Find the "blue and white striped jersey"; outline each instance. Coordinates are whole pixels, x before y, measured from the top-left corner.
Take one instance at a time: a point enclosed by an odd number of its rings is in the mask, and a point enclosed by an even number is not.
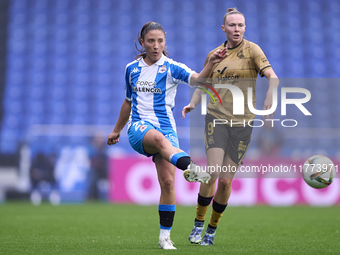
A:
[[[125,96],[127,100],[132,101],[132,107],[128,126],[129,128],[132,122],[143,120],[148,121],[158,128],[165,129],[172,129],[176,132],[176,126],[172,111],[175,104],[175,97],[177,90],[177,85],[180,83],[184,83],[189,84],[191,76],[194,72],[185,65],[177,62],[163,55],[158,62],[150,66],[146,64],[142,58],[129,63],[126,67],[125,74]]]

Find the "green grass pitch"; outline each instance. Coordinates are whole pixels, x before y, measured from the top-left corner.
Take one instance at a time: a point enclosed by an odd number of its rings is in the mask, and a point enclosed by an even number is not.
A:
[[[340,254],[340,207],[311,207],[307,206],[279,207],[258,206],[254,207],[228,207],[218,227],[214,246],[207,247],[189,244],[188,235],[192,228],[195,212],[195,207],[177,206],[175,218],[171,236],[177,250],[167,251],[158,249],[159,220],[157,206],[120,205],[114,204],[90,203],[79,205],[71,205],[53,206],[46,204],[39,206],[34,206],[27,203],[6,203],[0,206],[0,254],[89,254],[161,254],[165,253],[182,254],[313,254]],[[206,226],[210,215],[211,208],[207,214]]]

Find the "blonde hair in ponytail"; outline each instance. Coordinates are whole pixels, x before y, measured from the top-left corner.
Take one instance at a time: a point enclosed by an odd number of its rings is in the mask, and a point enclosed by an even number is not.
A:
[[[244,18],[244,15],[240,12],[238,11],[236,7],[232,8],[228,8],[227,11],[227,12],[224,16],[223,20],[223,24],[224,26],[228,15],[235,14],[239,14],[243,16]]]

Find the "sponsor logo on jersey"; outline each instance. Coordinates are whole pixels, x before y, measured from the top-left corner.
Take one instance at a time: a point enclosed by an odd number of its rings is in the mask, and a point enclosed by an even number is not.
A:
[[[234,84],[240,82],[238,81],[239,77],[238,75],[230,75],[226,76],[228,75],[216,78],[218,79],[218,82],[228,82],[228,84]]]
[[[155,81],[142,81],[138,80],[136,84],[138,86],[143,86],[156,87],[156,85],[157,85]]]
[[[133,87],[132,90],[133,88],[133,92],[147,92],[152,93],[161,94],[162,92],[160,88],[156,88],[140,87]]]
[[[222,70],[221,72],[221,70],[217,70],[218,73],[223,74],[224,72],[227,68],[228,67],[224,67]]]
[[[138,80],[136,84],[136,87],[132,87],[133,91],[136,92],[146,92],[160,94],[162,93],[162,90],[160,88],[156,88],[156,84],[157,85],[155,81],[142,81]]]
[[[164,73],[167,69],[168,68],[164,65],[160,67],[158,73]]]
[[[138,68],[134,68],[132,72],[131,71],[132,75],[134,73],[138,73],[139,71],[139,69]]]

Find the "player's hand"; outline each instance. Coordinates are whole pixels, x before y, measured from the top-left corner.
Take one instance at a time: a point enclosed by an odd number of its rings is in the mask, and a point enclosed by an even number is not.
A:
[[[273,103],[272,96],[273,95],[267,95],[267,96],[264,102],[264,106],[262,110],[267,110],[271,109]],[[268,117],[272,118],[274,113],[274,111],[272,114],[264,116],[266,117],[264,118],[270,118]]]
[[[119,142],[120,132],[119,133],[114,131],[112,131],[109,135],[107,140],[107,144],[109,145],[113,145]]]
[[[228,54],[227,53],[228,50],[226,46],[225,48],[216,50],[210,57],[209,61],[211,61],[211,63],[215,64],[222,61],[225,57],[227,57]]]
[[[188,106],[183,107],[182,112],[182,119],[185,119],[185,115],[194,109],[195,108],[189,105],[191,104],[186,105]]]

